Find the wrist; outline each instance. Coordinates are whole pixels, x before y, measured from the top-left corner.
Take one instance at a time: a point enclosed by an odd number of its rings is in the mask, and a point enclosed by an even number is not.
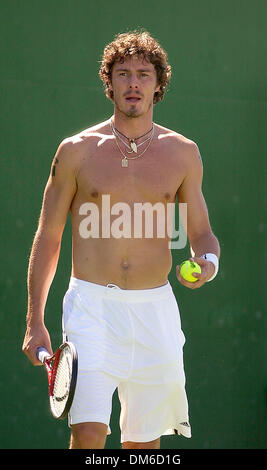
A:
[[[207,253],[201,256],[201,257],[212,263],[214,266],[214,271],[213,275],[206,281],[208,282],[212,281],[216,276],[218,272],[219,268],[219,260],[217,256],[213,253]]]
[[[44,323],[44,316],[42,313],[38,314],[35,312],[34,314],[30,313],[27,314],[26,319],[26,324],[29,328],[41,325],[45,324]]]

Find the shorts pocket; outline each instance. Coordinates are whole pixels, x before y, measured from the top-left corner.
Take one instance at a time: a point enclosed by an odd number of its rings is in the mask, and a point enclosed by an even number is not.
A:
[[[62,329],[64,333],[65,333],[72,314],[76,294],[74,290],[73,289],[69,289],[66,293],[63,299],[63,304],[62,323]]]

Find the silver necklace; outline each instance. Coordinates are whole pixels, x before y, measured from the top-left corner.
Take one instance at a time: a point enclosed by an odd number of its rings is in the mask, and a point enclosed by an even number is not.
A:
[[[124,157],[121,161],[121,166],[124,167],[128,167],[128,160],[133,160],[141,157],[146,151],[149,147],[153,138],[154,134],[154,124],[152,124],[152,131],[150,137],[147,139],[142,143],[138,145],[139,146],[148,141],[149,141],[148,144],[144,150],[144,151],[134,157],[130,157],[124,154],[124,153],[120,147],[116,138],[117,137],[119,138],[117,134],[113,125],[112,121],[110,120],[111,129],[113,134],[114,135],[116,144],[120,152],[123,156]],[[135,151],[133,147],[130,147],[132,148],[132,152],[128,152],[128,153],[132,153],[133,152],[137,153],[137,148]],[[123,140],[122,142],[127,146]],[[137,146],[134,142],[135,146],[137,147]],[[132,141],[129,138],[130,142]],[[130,148],[129,146],[127,147]]]
[[[110,120],[110,123],[113,134],[117,136],[117,138],[130,150],[126,150],[128,154],[134,153],[132,152],[137,153],[138,148],[150,140],[151,135],[142,142],[138,144],[137,145],[135,141],[143,137],[144,137],[152,131],[153,131],[154,124],[152,124],[152,128],[147,132],[139,137],[132,139],[129,138],[117,129],[114,126],[112,120]],[[122,136],[129,141],[130,145],[129,145],[123,140],[121,136]]]

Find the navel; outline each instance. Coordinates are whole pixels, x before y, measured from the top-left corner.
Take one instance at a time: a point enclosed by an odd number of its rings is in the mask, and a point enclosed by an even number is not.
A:
[[[121,261],[121,265],[122,269],[126,271],[127,270],[129,269],[130,265],[128,261],[124,259],[124,260]]]

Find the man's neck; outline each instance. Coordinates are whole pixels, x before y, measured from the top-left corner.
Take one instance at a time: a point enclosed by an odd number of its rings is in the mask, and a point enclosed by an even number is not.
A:
[[[144,115],[137,117],[129,117],[121,113],[115,109],[114,111],[114,115],[112,119],[114,127],[130,139],[136,139],[151,130],[152,126],[152,115]]]

